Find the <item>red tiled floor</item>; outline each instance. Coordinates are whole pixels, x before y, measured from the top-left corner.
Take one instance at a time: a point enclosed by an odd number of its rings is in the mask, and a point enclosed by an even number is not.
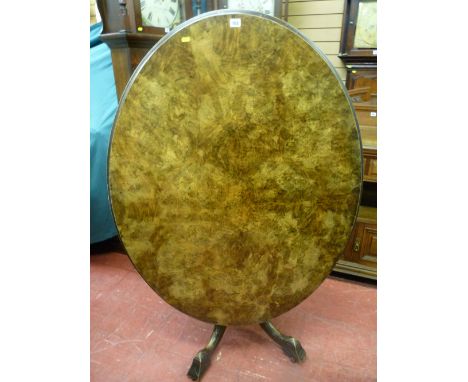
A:
[[[299,339],[307,353],[307,360],[301,364],[291,363],[278,346],[257,326],[245,326],[228,328],[212,359],[212,364],[202,380],[206,382],[254,382],[258,381],[315,382],[359,382],[376,381],[376,287],[332,278],[328,279],[302,304],[272,321],[280,330]],[[91,255],[91,382],[140,382],[191,381],[185,374],[195,353],[206,345],[212,330],[212,325],[198,321],[174,309],[158,297],[135,271],[127,256],[116,253]]]

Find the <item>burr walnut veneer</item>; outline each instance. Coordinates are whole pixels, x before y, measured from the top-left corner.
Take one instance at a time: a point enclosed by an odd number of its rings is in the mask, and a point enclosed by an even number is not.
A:
[[[123,94],[112,135],[109,162],[109,187],[115,220],[122,240],[135,267],[146,281],[163,299],[176,308],[200,320],[222,325],[262,323],[291,309],[312,293],[329,273],[348,242],[358,210],[362,182],[361,144],[355,116],[345,89],[331,65],[320,51],[297,31],[282,21],[252,12],[221,11],[191,19],[160,40],[136,69]]]

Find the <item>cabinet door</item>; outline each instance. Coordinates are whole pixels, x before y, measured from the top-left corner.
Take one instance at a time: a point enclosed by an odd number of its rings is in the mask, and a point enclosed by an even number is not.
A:
[[[344,259],[356,263],[372,268],[376,268],[377,260],[377,228],[376,224],[358,222],[360,223],[357,223],[353,237],[344,255]]]
[[[359,256],[360,256],[359,262],[364,265],[372,267],[376,267],[377,263],[377,232],[376,225],[372,224],[363,224],[364,227],[363,230],[361,249]]]
[[[335,272],[358,276],[375,280],[377,279],[377,229],[376,225],[368,221],[362,222],[357,221],[352,236],[342,256],[337,262],[334,268]]]

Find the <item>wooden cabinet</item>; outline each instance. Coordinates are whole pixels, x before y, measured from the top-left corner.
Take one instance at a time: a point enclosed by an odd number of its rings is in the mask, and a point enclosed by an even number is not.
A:
[[[376,14],[377,0],[345,0],[345,5],[342,29],[342,34],[339,57],[343,60],[347,70],[346,85],[355,109],[361,135],[363,153],[363,190],[359,215],[351,238],[342,256],[338,261],[334,269],[337,272],[344,273],[376,280],[377,276],[377,151],[377,40],[377,23]]]
[[[372,279],[377,279],[377,197],[376,192],[377,178],[377,71],[376,64],[348,64],[347,69],[347,87],[355,109],[361,135],[363,160],[363,190],[359,215],[350,241],[342,256],[335,266],[334,271]]]
[[[335,266],[334,271],[377,280],[377,197],[376,193],[377,177],[377,74],[375,66],[348,65],[347,87],[353,102],[360,129],[363,152],[363,190],[359,215],[350,241],[342,256]]]
[[[372,207],[361,206],[359,210],[359,214],[350,240],[342,257],[338,261],[334,269],[335,271],[364,277],[376,280],[377,276],[377,218],[376,220],[377,209]]]

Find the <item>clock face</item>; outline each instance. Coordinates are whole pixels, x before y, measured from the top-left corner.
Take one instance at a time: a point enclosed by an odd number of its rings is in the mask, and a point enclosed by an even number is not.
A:
[[[140,0],[141,8],[142,22],[143,26],[157,27],[162,28],[169,28],[181,22],[180,1],[178,0]]]
[[[274,15],[275,11],[275,0],[228,0],[228,4],[227,9],[244,10],[252,10],[260,12],[269,15]]]

